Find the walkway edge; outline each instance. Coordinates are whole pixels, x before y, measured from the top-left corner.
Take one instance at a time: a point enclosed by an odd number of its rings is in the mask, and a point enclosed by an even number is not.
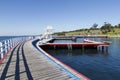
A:
[[[12,48],[13,49],[19,44],[17,44],[8,50],[0,61],[0,64],[2,64],[6,58],[7,56],[10,52],[11,50],[12,52]]]
[[[39,47],[37,41],[39,40],[34,40],[32,43],[36,41],[37,44],[35,45],[32,44],[34,48],[38,51],[39,51],[39,53],[46,57],[52,62],[58,66],[59,66],[59,68],[63,69],[61,70],[65,69],[64,70],[67,74],[72,75],[72,77],[76,80],[77,78],[77,80],[81,79],[81,78],[85,80],[91,80],[89,78],[78,72],[72,68],[68,66],[62,62],[52,56]],[[41,50],[42,53],[40,53]],[[79,78],[80,79],[78,79],[78,78]]]

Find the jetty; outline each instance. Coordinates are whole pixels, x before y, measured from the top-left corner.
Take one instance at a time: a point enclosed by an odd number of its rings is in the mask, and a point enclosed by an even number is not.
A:
[[[47,54],[41,49],[37,46],[37,41],[38,43],[39,39],[35,39],[26,37],[24,38],[19,38],[11,40],[6,41],[2,43],[1,42],[0,59],[0,80],[33,80],[91,80],[80,73],[71,68],[63,63],[59,61],[51,56]]]
[[[61,48],[70,50],[78,48],[76,49],[80,49],[84,51],[86,49],[94,49],[103,50],[101,51],[106,50],[107,52],[109,44],[108,42],[102,42],[94,41],[86,39],[84,39],[82,43],[52,43],[55,42],[53,41],[57,39],[51,39],[50,41],[46,42],[46,44],[42,44],[41,46],[41,44],[38,46],[44,49],[61,49]]]
[[[14,38],[0,42],[0,80],[91,80],[88,78],[79,72],[78,72],[69,66],[60,61],[45,51],[43,48],[51,48],[51,47],[55,49],[58,47],[66,47],[69,49],[77,48],[82,48],[83,50],[87,48],[95,48],[98,46],[103,46],[101,47],[109,46],[109,44],[102,42],[97,42],[88,40],[84,40],[85,43],[52,43],[55,39],[52,37],[51,32],[52,28],[50,27],[48,27],[46,31],[45,35],[41,36],[38,38],[36,38],[32,36],[20,37]],[[70,38],[64,38],[66,39],[70,39]],[[72,38],[71,39],[75,39],[76,38]],[[64,39],[63,37],[62,39]]]

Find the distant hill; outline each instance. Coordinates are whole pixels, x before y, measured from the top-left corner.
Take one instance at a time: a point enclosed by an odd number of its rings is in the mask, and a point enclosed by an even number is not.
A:
[[[62,32],[54,33],[54,35],[59,35],[57,36],[62,35],[106,35],[113,36],[120,35],[120,24],[113,26],[109,23],[105,23],[102,27],[101,25],[101,28],[97,28],[96,26],[93,26],[97,24],[94,24],[91,28],[87,29],[81,29],[70,31],[66,31]]]

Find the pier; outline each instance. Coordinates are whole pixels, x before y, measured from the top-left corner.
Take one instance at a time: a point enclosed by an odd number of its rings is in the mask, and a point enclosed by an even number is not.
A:
[[[89,40],[84,39],[83,42],[84,43],[49,43],[49,42],[45,44],[41,45],[38,46],[44,49],[45,48],[53,49],[57,49],[62,48],[70,50],[78,48],[76,49],[82,49],[84,51],[86,49],[94,49],[103,50],[101,51],[106,50],[107,52],[109,44],[110,43],[104,42],[100,42]],[[53,38],[53,40],[54,40],[54,39]]]
[[[13,40],[16,41],[13,46],[11,46],[6,43],[6,45],[9,47],[3,48],[5,47],[1,47],[1,53],[0,53],[2,57],[0,59],[0,80],[21,80],[19,79],[24,80],[90,80],[90,79],[86,77],[80,73],[79,73],[68,66],[52,57],[53,56],[48,55],[42,50],[38,48],[37,49],[37,44],[35,47],[35,43],[33,46],[34,41],[35,42],[37,43],[37,40],[34,39],[34,40],[27,38],[23,39],[17,39]],[[8,41],[11,45],[12,41],[11,43]],[[1,46],[3,46],[2,43]],[[9,49],[7,48],[10,47]]]

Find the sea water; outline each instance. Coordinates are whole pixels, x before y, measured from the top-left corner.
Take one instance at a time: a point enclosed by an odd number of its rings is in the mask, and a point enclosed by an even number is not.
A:
[[[0,36],[0,41],[6,40],[11,38],[18,37],[16,36]]]
[[[79,72],[83,74],[92,80],[120,80],[120,38],[90,38],[91,40],[102,41],[107,41],[111,42],[107,52],[105,51],[100,51],[91,49],[87,49],[84,51],[83,51],[80,49],[66,50],[68,49],[59,49],[53,50],[55,49],[49,50],[51,49],[46,49],[47,52],[59,60],[63,62]],[[78,38],[76,43],[83,42],[83,38]],[[58,42],[58,43],[67,42],[66,40],[62,40],[62,41],[55,41],[56,44]],[[68,43],[72,41],[69,40],[68,41]]]

